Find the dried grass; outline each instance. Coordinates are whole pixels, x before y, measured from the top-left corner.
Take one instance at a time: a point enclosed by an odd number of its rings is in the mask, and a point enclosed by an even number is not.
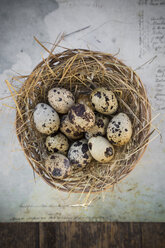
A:
[[[101,192],[116,184],[130,173],[142,156],[149,142],[151,121],[151,108],[144,86],[139,77],[131,68],[127,66],[111,54],[81,49],[65,49],[62,53],[54,54],[54,49],[59,43],[57,42],[50,51],[35,38],[35,39],[50,55],[40,63],[27,78],[24,76],[16,76],[12,84],[7,80],[6,83],[12,96],[16,106],[16,131],[19,141],[30,164],[34,171],[39,175],[51,186],[60,190],[71,192],[88,192],[85,202],[89,197],[92,192]],[[116,151],[115,156],[111,162],[107,164],[101,164],[93,160],[86,168],[80,171],[75,170],[71,176],[62,180],[54,180],[46,171],[44,165],[44,160],[47,155],[46,149],[44,144],[46,136],[38,132],[35,128],[33,121],[33,111],[37,103],[43,102],[47,103],[47,94],[50,89],[58,86],[68,89],[77,96],[81,93],[89,94],[96,87],[104,86],[115,92],[119,102],[119,107],[118,112],[124,112],[129,115],[133,126],[133,134],[129,143],[121,147],[116,147]],[[13,86],[15,81],[20,81],[20,79],[24,80],[22,85],[18,92]]]

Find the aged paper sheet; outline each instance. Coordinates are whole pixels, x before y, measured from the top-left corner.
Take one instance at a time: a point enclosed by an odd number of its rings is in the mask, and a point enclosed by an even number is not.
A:
[[[3,35],[0,39],[0,48],[2,56],[0,63],[0,98],[10,95],[3,81],[16,73],[28,74],[41,59],[42,55],[46,57],[48,55],[33,41],[33,34],[41,41],[54,42],[59,34],[64,32],[66,36],[61,45],[72,48],[88,48],[108,52],[115,54],[127,64],[137,71],[143,81],[153,108],[152,118],[154,118],[153,125],[161,131],[162,139],[156,133],[152,136],[153,140],[139,163],[129,176],[124,180],[111,192],[100,194],[98,198],[85,208],[81,204],[84,198],[79,194],[67,194],[53,189],[49,186],[36,175],[36,180],[34,180],[33,172],[26,159],[17,141],[14,129],[15,111],[9,107],[0,105],[0,172],[1,176],[0,185],[0,221],[74,221],[165,221],[165,182],[164,178],[165,172],[165,98],[165,0],[159,0],[115,0],[94,0],[90,1],[72,0],[61,0],[57,1],[43,1],[43,5],[34,8],[30,0],[27,6],[21,5],[17,6],[17,1],[14,1],[11,19],[8,7],[4,6],[3,10],[6,11],[6,18],[2,12],[0,16],[2,20],[0,30]],[[8,97],[3,103],[13,107],[12,100]],[[15,22],[15,30],[12,29],[12,21]],[[50,43],[44,43],[49,47]],[[56,52],[61,51],[58,47]],[[6,33],[3,27],[7,28]]]

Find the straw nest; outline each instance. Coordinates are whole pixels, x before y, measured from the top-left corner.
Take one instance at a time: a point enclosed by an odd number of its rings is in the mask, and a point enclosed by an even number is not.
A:
[[[69,192],[97,192],[105,190],[114,185],[129,174],[142,156],[146,148],[149,141],[151,118],[151,109],[144,86],[136,72],[127,66],[111,54],[81,49],[66,49],[62,53],[55,54],[50,50],[48,58],[43,60],[24,81],[22,86],[16,94],[15,100],[16,108],[16,132],[20,143],[23,149],[27,159],[34,171],[46,181],[51,186],[58,189]],[[77,97],[80,93],[89,94],[94,88],[102,86],[112,90],[116,94],[119,104],[118,112],[124,112],[129,116],[132,122],[133,132],[132,138],[126,145],[119,147],[115,147],[115,157],[107,164],[103,164],[93,161],[87,166],[81,170],[76,170],[68,177],[61,180],[52,178],[46,171],[44,165],[44,161],[47,154],[45,143],[46,136],[38,132],[35,127],[33,121],[33,112],[36,105],[41,102],[47,103],[47,94],[50,89],[57,86],[68,89]]]

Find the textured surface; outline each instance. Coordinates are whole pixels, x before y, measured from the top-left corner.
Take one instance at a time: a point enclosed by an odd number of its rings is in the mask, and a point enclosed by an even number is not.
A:
[[[28,225],[25,223],[15,223],[2,224],[1,222],[0,227],[0,247],[7,248],[21,248],[19,247],[35,248],[39,247],[39,241],[38,237],[39,233],[39,224],[35,223],[28,223]]]
[[[56,1],[10,1],[0,1],[0,31],[1,35],[0,44],[0,98],[9,95],[7,88],[3,82],[16,72],[23,74],[30,73],[36,64],[41,60],[41,56],[48,56],[36,43],[33,38],[34,34],[41,41],[54,42],[60,32],[65,32],[66,36],[61,45],[73,48],[81,47],[108,52],[115,54],[120,50],[118,57],[137,71],[145,85],[153,107],[153,119],[159,112],[160,114],[152,123],[159,128],[164,139],[165,113],[165,68],[164,64],[165,42],[165,20],[164,16],[165,4],[163,0],[147,1],[140,0],[128,1],[119,0],[115,1],[102,0],[82,1],[66,0]],[[165,146],[164,141],[160,142],[159,137],[150,144],[143,158],[127,178],[116,187],[114,191],[100,194],[98,199],[86,208],[81,207],[83,196],[79,201],[80,195],[72,194],[69,199],[66,193],[59,192],[52,189],[37,177],[35,181],[31,169],[23,154],[15,136],[14,125],[15,113],[13,109],[0,105],[0,171],[1,175],[0,186],[0,221],[75,221],[155,221],[165,222],[165,183],[164,179],[165,171]],[[139,69],[137,68],[148,60],[154,60]],[[4,103],[13,106],[11,99],[7,99]],[[148,232],[145,226],[143,231]],[[78,29],[84,29],[75,33]],[[51,44],[46,44],[49,48]]]
[[[25,223],[0,224],[0,247],[7,248],[18,248],[22,247],[27,248],[47,248],[51,247],[70,248],[74,247],[79,248],[83,247],[94,248],[107,248],[109,247],[114,248],[118,247],[123,248],[165,248],[165,224],[159,223],[98,223],[77,223],[71,222],[69,223]]]

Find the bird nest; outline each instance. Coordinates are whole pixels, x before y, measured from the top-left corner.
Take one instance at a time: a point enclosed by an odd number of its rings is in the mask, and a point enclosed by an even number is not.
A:
[[[48,58],[39,63],[29,76],[25,78],[22,86],[14,98],[16,106],[16,132],[21,145],[28,161],[34,171],[51,186],[60,190],[68,192],[97,192],[105,190],[117,183],[131,172],[143,154],[149,142],[151,118],[151,108],[144,86],[136,72],[116,58],[116,56],[106,53],[82,49],[67,49],[62,52],[57,54],[51,51]],[[67,178],[61,179],[56,179],[52,177],[47,172],[44,165],[47,152],[45,145],[46,135],[38,132],[34,124],[33,117],[33,113],[36,105],[41,102],[48,103],[47,95],[49,90],[55,87],[61,87],[70,90],[76,98],[81,94],[90,94],[93,89],[103,86],[113,91],[118,99],[119,106],[117,112],[121,112],[125,113],[129,116],[132,123],[133,133],[129,142],[123,146],[115,147],[115,156],[110,162],[105,164],[92,160],[91,163],[82,169],[75,169]]]

